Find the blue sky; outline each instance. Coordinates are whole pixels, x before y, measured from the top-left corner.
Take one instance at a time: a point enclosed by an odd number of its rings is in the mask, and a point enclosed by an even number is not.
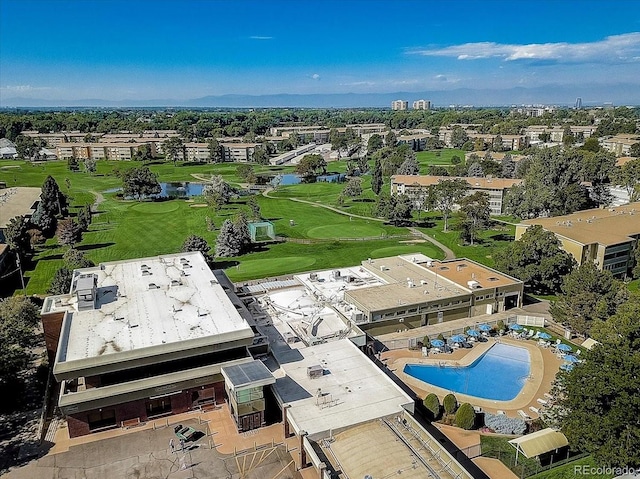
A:
[[[277,1],[137,0],[0,0],[0,98],[83,99],[186,99],[227,94],[412,92],[464,88],[529,88],[550,85],[640,85],[640,0],[446,0],[400,1],[366,0]]]

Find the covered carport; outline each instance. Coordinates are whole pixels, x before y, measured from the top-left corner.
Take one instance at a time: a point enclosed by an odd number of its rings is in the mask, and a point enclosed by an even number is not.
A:
[[[556,451],[564,447],[568,446],[568,440],[564,434],[552,428],[548,428],[514,439],[510,440],[509,443],[516,448],[516,465],[517,463],[518,455],[521,454],[528,458],[536,457],[555,450]]]

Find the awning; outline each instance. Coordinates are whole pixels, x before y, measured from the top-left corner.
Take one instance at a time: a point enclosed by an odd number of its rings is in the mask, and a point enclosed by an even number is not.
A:
[[[509,441],[508,442],[517,449],[516,450],[527,458],[532,458],[551,451],[564,447],[568,445],[568,440],[564,434],[551,428],[547,428]]]
[[[600,343],[591,338],[587,338],[582,344],[581,346],[589,350],[590,350],[596,345]]]

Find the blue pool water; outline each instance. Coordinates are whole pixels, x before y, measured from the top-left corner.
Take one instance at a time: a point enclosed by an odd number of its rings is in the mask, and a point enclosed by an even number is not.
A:
[[[504,344],[496,344],[470,365],[465,367],[422,365],[415,365],[407,364],[404,369],[405,373],[415,378],[438,387],[451,391],[490,400],[508,401],[517,397],[530,373],[530,357],[527,349]]]

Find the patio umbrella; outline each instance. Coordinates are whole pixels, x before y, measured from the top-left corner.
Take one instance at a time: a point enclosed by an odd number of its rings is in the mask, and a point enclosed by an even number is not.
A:
[[[474,329],[470,329],[466,331],[466,334],[470,336],[476,337],[480,336],[480,332]]]
[[[463,335],[459,334],[457,335],[455,335],[450,338],[452,342],[460,343],[465,341],[465,337]]]
[[[574,365],[572,364],[564,364],[560,366],[560,370],[561,369],[565,371],[571,371],[574,367]]]
[[[579,359],[575,356],[568,354],[566,354],[561,358],[565,361],[571,363],[575,363],[579,362]]]
[[[491,330],[492,329],[491,326],[486,323],[485,323],[478,325],[478,328],[480,331],[487,332]]]
[[[569,345],[562,343],[557,346],[557,349],[561,351],[568,352],[572,351],[572,349]]]
[[[548,340],[552,338],[553,337],[549,334],[545,332],[539,332],[537,336],[539,338],[544,340]]]
[[[516,324],[511,324],[509,327],[509,329],[516,331],[520,331],[524,329],[522,325],[515,323]]]
[[[439,339],[434,339],[430,341],[430,342],[433,347],[440,347],[444,346],[444,341],[443,341]]]

